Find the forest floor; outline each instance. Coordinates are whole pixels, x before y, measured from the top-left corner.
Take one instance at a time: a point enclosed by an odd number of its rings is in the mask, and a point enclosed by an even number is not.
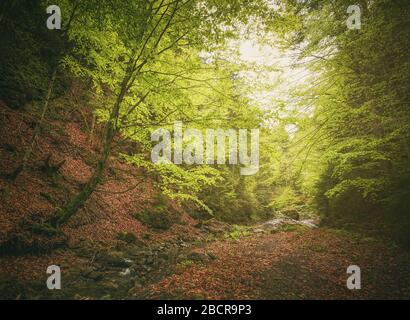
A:
[[[109,252],[96,254],[80,248],[70,249],[71,259],[67,251],[61,252],[59,263],[62,267],[62,290],[46,290],[45,285],[46,274],[41,276],[41,280],[20,282],[18,290],[23,290],[18,298],[39,299],[299,299],[410,299],[410,253],[391,244],[387,245],[375,239],[353,234],[338,230],[319,228],[312,229],[299,226],[295,228],[286,228],[272,232],[260,232],[258,228],[235,238],[225,236],[206,241],[179,242],[176,244],[166,243],[156,247],[151,244],[128,244]],[[347,275],[346,270],[349,265],[358,265],[361,269],[361,290],[349,290],[346,286]]]
[[[235,240],[214,242],[205,249],[217,258],[206,264],[193,264],[149,287],[154,298],[205,299],[397,299],[410,298],[410,254],[395,247],[385,245],[372,238],[367,238],[332,229],[310,229],[302,228],[294,231],[287,231],[270,234],[255,234]],[[347,275],[346,270],[349,265],[357,265],[361,268],[362,290],[348,290],[346,286]]]
[[[152,210],[156,205],[152,179],[132,166],[121,161],[111,161],[102,183],[84,207],[63,229],[64,239],[60,242],[20,231],[20,227],[31,223],[33,218],[45,221],[74,194],[78,192],[89,176],[100,147],[96,139],[101,133],[97,128],[93,135],[87,134],[81,114],[76,110],[60,107],[44,129],[36,147],[34,158],[28,169],[13,182],[0,177],[0,248],[9,248],[7,254],[0,255],[0,299],[186,299],[190,298],[215,299],[343,299],[410,298],[410,253],[391,244],[365,236],[332,229],[326,229],[285,223],[278,229],[264,224],[251,227],[235,226],[213,220],[199,222],[186,213],[190,210],[173,203],[167,205],[175,223],[166,231],[155,230],[135,218],[135,213]],[[35,123],[29,112],[13,110],[0,103],[0,173],[10,172],[20,160],[33,131]],[[361,267],[362,289],[354,291],[346,289],[347,269],[351,264]],[[51,264],[61,267],[61,290],[46,289],[47,269]],[[54,174],[45,174],[44,169],[50,154],[52,163],[62,163],[62,167]],[[131,152],[134,147],[118,139],[115,144],[116,151]],[[16,240],[30,248],[29,252],[17,252]]]

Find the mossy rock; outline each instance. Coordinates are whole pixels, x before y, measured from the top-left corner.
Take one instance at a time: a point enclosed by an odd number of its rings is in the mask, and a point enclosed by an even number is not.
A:
[[[160,230],[167,230],[171,227],[173,222],[171,216],[168,212],[165,207],[160,206],[151,211],[144,211],[137,213],[134,214],[134,218],[138,219],[140,221],[144,224],[147,225],[152,228]]]
[[[195,219],[201,221],[209,220],[210,219],[214,217],[210,214],[210,213],[205,210],[195,209],[193,209],[188,211],[190,216]]]
[[[117,251],[109,251],[100,255],[98,261],[104,265],[105,265],[118,268],[125,268],[130,266],[130,264],[125,258],[124,253]]]
[[[137,236],[136,238],[135,234],[128,232],[120,232],[117,237],[117,239],[121,240],[129,244],[133,244],[137,243]]]
[[[187,255],[187,259],[196,262],[203,263],[208,261],[211,259],[210,256],[205,253],[197,251],[192,251]]]
[[[287,217],[294,220],[300,220],[300,215],[299,211],[295,208],[290,208],[283,210],[283,212],[282,213]]]

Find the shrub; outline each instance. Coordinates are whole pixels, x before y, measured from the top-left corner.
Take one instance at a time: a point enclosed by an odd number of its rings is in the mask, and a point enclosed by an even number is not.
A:
[[[294,190],[290,187],[281,187],[283,188],[278,188],[278,189],[275,196],[273,202],[272,200],[271,207],[275,210],[279,210],[279,211],[283,210],[287,208],[291,205],[297,204],[301,201],[297,195]]]
[[[232,231],[229,231],[231,232],[225,234],[225,238],[229,239],[233,239],[235,240],[245,236],[247,236],[251,234],[248,227],[246,226],[234,225]]]
[[[172,223],[172,220],[170,215],[165,207],[161,206],[149,211],[145,210],[141,212],[134,214],[134,217],[140,221],[144,224],[147,225],[152,228],[162,230],[167,230],[171,227]]]

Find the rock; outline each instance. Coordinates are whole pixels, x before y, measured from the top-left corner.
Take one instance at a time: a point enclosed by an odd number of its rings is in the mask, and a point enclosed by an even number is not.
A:
[[[130,266],[133,262],[134,261],[128,258],[124,258],[124,262],[130,264]]]
[[[283,211],[283,214],[287,217],[294,220],[298,220],[300,219],[300,215],[298,210],[294,208],[290,208]]]
[[[317,224],[315,220],[311,219],[306,219],[308,220],[303,220],[299,222],[302,225],[306,226],[310,228],[317,228]]]
[[[101,283],[101,286],[105,289],[113,290],[118,289],[119,285],[117,284],[113,281],[105,281]]]
[[[131,266],[133,260],[129,260],[125,258],[123,253],[118,251],[110,251],[112,252],[107,252],[102,255],[99,259],[101,263],[112,267],[125,268]]]
[[[262,225],[262,228],[265,230],[275,230],[279,229],[280,226],[284,224],[284,220],[282,219],[273,219],[266,222]]]
[[[179,238],[176,242],[179,247],[187,247],[186,242],[185,244],[184,240],[180,239]]]
[[[99,280],[103,279],[104,275],[103,273],[98,271],[92,270],[84,270],[82,273],[82,275],[86,278],[91,279],[97,281],[101,281]]]
[[[120,232],[117,237],[118,239],[123,241],[129,244],[134,244],[136,243],[138,239],[137,238],[133,233],[127,232]]]
[[[125,276],[130,275],[131,271],[130,268],[126,268],[125,270],[120,272],[119,274],[122,276]]]
[[[86,296],[83,296],[77,293],[74,295],[74,299],[77,300],[90,300],[90,298]]]
[[[291,226],[298,225],[304,226],[310,228],[316,228],[317,226],[314,220],[295,220],[287,218],[276,218],[278,219],[273,219],[264,223],[261,225],[259,227],[267,231],[267,232],[274,233],[283,229],[284,228]]]
[[[145,251],[144,250],[142,246],[128,246],[125,250],[125,251],[127,255],[132,257],[135,258],[144,254]]]
[[[206,221],[203,221],[200,227],[203,230],[212,234],[219,235],[223,234],[231,230],[231,226],[229,224],[221,222],[215,219],[211,219]]]
[[[207,254],[197,251],[192,251],[187,255],[187,259],[190,260],[197,262],[205,262],[209,260],[210,258]]]
[[[160,230],[168,230],[173,223],[171,216],[166,206],[156,206],[149,211],[144,210],[135,214],[134,217],[140,221],[144,224],[152,228]]]

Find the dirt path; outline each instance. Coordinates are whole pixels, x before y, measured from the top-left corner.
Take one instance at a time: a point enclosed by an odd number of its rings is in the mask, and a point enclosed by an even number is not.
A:
[[[149,298],[204,299],[377,299],[410,298],[410,254],[398,248],[388,246],[369,238],[363,238],[332,230],[316,229],[270,234],[254,234],[237,240],[219,241],[210,244],[201,250],[215,259],[206,262],[194,263],[189,260],[178,267],[176,273],[149,287]],[[353,291],[346,289],[347,266],[355,264],[361,268],[362,280],[362,289]]]

